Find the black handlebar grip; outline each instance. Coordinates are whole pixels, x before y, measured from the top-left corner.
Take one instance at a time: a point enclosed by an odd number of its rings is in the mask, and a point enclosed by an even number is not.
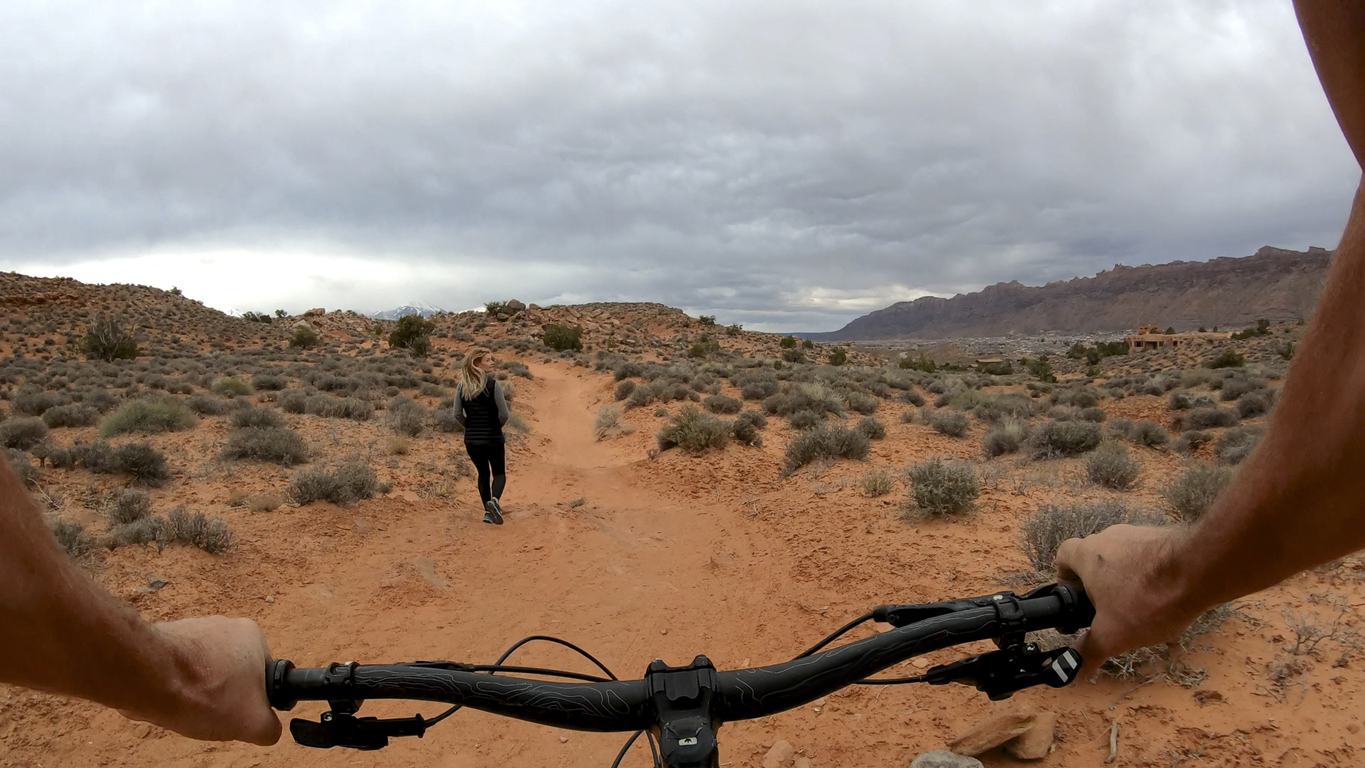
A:
[[[269,702],[272,708],[283,711],[289,711],[297,704],[298,698],[290,696],[290,690],[287,680],[288,673],[294,669],[295,665],[290,660],[274,660],[266,665],[266,687]]]

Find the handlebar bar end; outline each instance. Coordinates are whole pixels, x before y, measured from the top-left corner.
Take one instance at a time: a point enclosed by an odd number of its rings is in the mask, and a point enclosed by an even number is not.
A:
[[[286,681],[288,673],[296,667],[290,660],[275,660],[268,663],[266,669],[266,684],[269,703],[273,709],[284,711],[290,711],[297,703],[297,699],[286,698]]]

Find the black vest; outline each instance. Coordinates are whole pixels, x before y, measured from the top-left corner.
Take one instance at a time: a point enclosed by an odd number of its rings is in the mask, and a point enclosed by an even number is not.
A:
[[[469,444],[487,444],[500,443],[504,441],[497,405],[493,394],[496,381],[492,376],[488,376],[484,389],[474,399],[463,399],[462,404],[465,414],[465,431],[464,441]],[[465,393],[461,392],[461,397],[465,398]]]

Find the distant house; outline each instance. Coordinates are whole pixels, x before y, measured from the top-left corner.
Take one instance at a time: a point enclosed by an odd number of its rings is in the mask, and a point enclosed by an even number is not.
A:
[[[1231,332],[1193,332],[1169,334],[1164,333],[1160,326],[1139,326],[1136,333],[1126,336],[1124,340],[1128,344],[1130,353],[1152,350],[1177,348],[1192,341],[1205,340],[1225,340],[1231,338]]]

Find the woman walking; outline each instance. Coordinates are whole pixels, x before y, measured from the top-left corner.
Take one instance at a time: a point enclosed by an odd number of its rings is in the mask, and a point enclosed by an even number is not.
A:
[[[500,525],[504,523],[499,500],[506,484],[505,458],[505,444],[502,427],[508,421],[509,412],[501,386],[491,374],[494,361],[490,349],[478,347],[469,352],[463,362],[454,398],[457,422],[463,427],[466,450],[477,470],[479,491],[485,512],[482,522]]]

